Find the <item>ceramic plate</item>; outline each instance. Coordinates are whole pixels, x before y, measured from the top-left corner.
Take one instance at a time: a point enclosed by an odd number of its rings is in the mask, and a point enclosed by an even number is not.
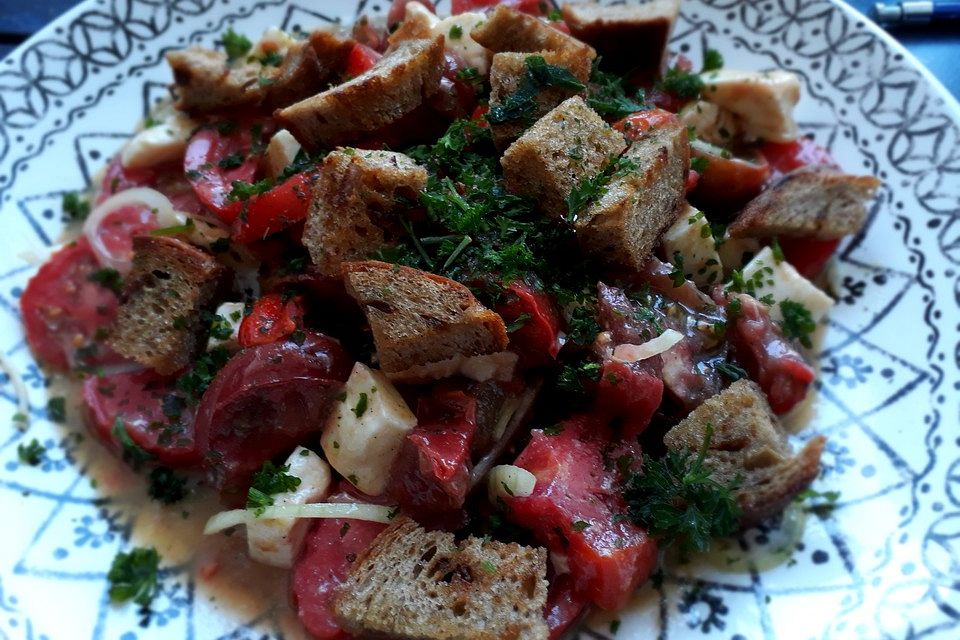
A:
[[[747,69],[785,68],[802,77],[801,128],[829,148],[847,171],[875,174],[885,181],[864,232],[845,244],[829,276],[838,303],[816,356],[820,372],[803,439],[820,432],[830,437],[817,490],[841,492],[832,513],[804,515],[772,530],[753,530],[703,559],[667,566],[662,579],[643,588],[629,610],[618,614],[617,638],[960,638],[960,430],[958,426],[958,313],[960,246],[960,107],[905,50],[845,5],[821,0],[685,0],[671,47],[698,62],[707,47],[721,50],[729,66]],[[83,434],[75,398],[69,398],[67,425],[48,422],[46,398],[64,393],[31,359],[20,326],[18,297],[46,249],[57,242],[62,226],[60,203],[63,192],[81,189],[154,102],[165,96],[170,75],[161,55],[189,44],[211,45],[228,26],[254,36],[270,24],[295,29],[387,10],[370,0],[87,0],[46,28],[0,64],[0,202],[4,221],[0,242],[0,349],[25,385],[31,425],[25,434],[4,426],[0,454],[0,512],[5,520],[0,547],[0,637],[5,639],[290,638],[300,634],[285,603],[284,573],[261,570],[252,578],[242,560],[223,562],[225,551],[199,541],[198,529],[209,507],[195,502],[164,512],[145,497],[143,481],[111,460]],[[150,613],[109,605],[104,574],[116,552],[137,544],[157,544],[164,559],[161,594]],[[11,424],[19,394],[7,374],[0,381],[0,424]],[[16,446],[37,438],[48,450],[38,467],[19,465]],[[611,637],[611,616],[595,618],[583,638]]]

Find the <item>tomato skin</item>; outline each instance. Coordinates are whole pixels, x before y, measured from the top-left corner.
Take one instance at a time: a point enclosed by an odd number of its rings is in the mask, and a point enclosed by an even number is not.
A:
[[[254,304],[250,314],[246,315],[241,322],[238,333],[238,341],[241,347],[246,348],[273,343],[287,337],[302,326],[302,321],[304,313],[302,299],[298,296],[287,300],[279,293],[269,293],[258,299]]]
[[[364,44],[356,43],[348,55],[344,71],[344,77],[347,79],[356,77],[372,68],[383,55]]]
[[[451,7],[451,15],[457,15],[469,11],[482,11],[498,5],[503,4],[523,13],[539,17],[546,15],[545,9],[549,8],[548,4],[542,0],[452,0]]]
[[[660,127],[668,123],[677,122],[677,115],[664,109],[656,108],[631,114],[613,124],[613,128],[623,133],[627,141],[631,143],[651,129]]]
[[[605,429],[594,417],[581,415],[565,421],[560,432],[553,436],[534,429],[530,442],[513,463],[536,475],[536,485],[531,496],[503,498],[509,508],[508,517],[516,523],[531,529],[536,539],[552,552],[566,556],[577,592],[601,608],[614,611],[624,606],[638,585],[650,575],[656,564],[657,544],[646,532],[626,519],[615,519],[614,514],[623,513],[626,507],[619,489],[619,471],[607,468],[603,459],[612,445],[602,437]],[[611,454],[614,459],[626,454],[638,461],[640,453],[637,443],[623,443]],[[585,528],[573,523],[586,522]]]
[[[576,585],[570,573],[555,576],[550,581],[546,604],[544,610],[544,616],[549,629],[549,640],[555,640],[561,637],[581,615],[588,604],[588,600],[576,590]]]
[[[190,139],[184,157],[184,173],[189,177],[195,193],[200,202],[225,222],[230,223],[240,214],[242,203],[229,200],[233,181],[252,182],[256,174],[259,157],[250,152],[254,141],[250,128],[241,126],[231,133],[222,133],[213,127],[200,128]],[[219,166],[224,161],[235,154],[243,154],[242,162],[236,167],[226,168]]]
[[[27,284],[20,298],[20,306],[28,345],[38,360],[55,369],[65,371],[78,366],[90,367],[121,362],[125,360],[96,337],[114,322],[119,301],[113,292],[90,280],[90,276],[100,265],[86,238],[82,236],[77,241],[64,247],[52,255]]]
[[[695,188],[690,192],[690,199],[695,205],[708,211],[718,210],[729,211],[738,210],[761,192],[771,173],[770,165],[762,154],[756,153],[750,158],[731,157],[727,158],[708,152],[692,144],[691,152],[692,158],[702,158],[707,161]]]
[[[622,421],[621,437],[625,440],[633,440],[646,429],[662,400],[664,388],[663,380],[657,371],[643,367],[643,362],[631,364],[607,360],[603,364],[595,396],[594,407],[595,413],[608,419],[618,419]]]
[[[431,0],[393,0],[387,14],[387,25],[391,28],[404,20],[406,13],[406,7],[411,1],[416,1],[423,5],[428,11],[435,14],[436,12],[435,6]]]
[[[89,430],[117,454],[123,454],[123,448],[113,430],[119,417],[131,440],[151,455],[156,462],[173,467],[191,467],[200,461],[194,437],[192,407],[184,406],[178,419],[166,416],[163,409],[164,398],[174,393],[176,377],[163,376],[151,370],[88,377],[83,384],[84,417]]]
[[[840,169],[839,166],[828,151],[809,138],[799,138],[797,141],[783,143],[767,142],[760,146],[759,151],[766,159],[772,169],[769,178],[771,182],[794,170],[807,165],[822,165]]]
[[[822,271],[826,263],[835,252],[842,239],[820,240],[812,238],[800,238],[780,237],[778,241],[784,254],[785,260],[797,269],[800,274],[809,279],[813,278]]]
[[[533,367],[548,364],[556,359],[562,345],[560,339],[560,318],[552,301],[545,292],[534,289],[529,285],[521,281],[515,281],[508,286],[504,302],[496,307],[496,311],[508,325],[519,320],[522,315],[528,317],[520,326],[509,334],[510,348],[520,356],[523,365]]]
[[[306,219],[310,205],[310,192],[318,174],[312,171],[297,174],[266,192],[252,197],[247,202],[239,203],[242,208],[233,224],[231,236],[235,240],[244,244],[264,239],[268,236],[290,227]]]

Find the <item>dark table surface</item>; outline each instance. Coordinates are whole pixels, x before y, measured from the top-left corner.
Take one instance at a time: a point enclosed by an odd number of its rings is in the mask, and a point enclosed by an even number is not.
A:
[[[939,26],[927,26],[895,29],[891,31],[948,89],[955,96],[960,98],[960,21]],[[17,0],[0,0],[0,58],[5,57],[18,44],[69,8],[76,4],[76,0],[32,0],[28,3]],[[848,0],[849,4],[868,15],[872,12],[873,0]]]

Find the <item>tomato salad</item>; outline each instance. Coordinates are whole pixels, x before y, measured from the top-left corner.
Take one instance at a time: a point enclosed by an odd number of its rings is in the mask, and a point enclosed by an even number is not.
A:
[[[531,49],[510,94],[494,78],[498,58],[471,37],[499,0],[453,0],[451,18],[438,18],[430,1],[393,0],[385,27],[365,18],[337,38],[339,53],[327,92],[378,73],[406,30],[442,35],[446,43],[436,88],[418,106],[343,143],[322,147],[285,128],[272,109],[289,106],[270,95],[243,99],[221,108],[161,104],[111,161],[88,193],[68,196],[66,206],[80,232],[49,258],[27,285],[20,301],[28,343],[37,359],[51,371],[81,377],[86,425],[105,446],[150,477],[151,495],[167,503],[183,497],[183,477],[201,478],[194,491],[217,492],[226,509],[207,525],[211,533],[245,524],[252,558],[290,570],[290,601],[307,631],[318,639],[346,636],[330,604],[355,559],[402,512],[431,527],[547,547],[549,589],[544,615],[553,638],[559,636],[592,607],[616,612],[656,570],[661,551],[676,544],[685,552],[703,551],[712,538],[735,533],[739,508],[736,482],[690,472],[708,448],[677,459],[664,452],[663,433],[739,379],[755,380],[775,414],[787,415],[807,398],[816,374],[808,353],[832,300],[813,284],[842,239],[813,227],[742,233],[744,210],[785,206],[779,191],[800,171],[838,169],[829,153],[796,130],[792,110],[799,98],[800,80],[787,72],[730,71],[715,50],[698,62],[657,52],[656,59],[603,58],[601,40],[653,33],[665,41],[672,22],[625,22],[615,34],[584,27],[575,7],[511,0],[502,4],[569,40],[599,51],[582,80],[565,65]],[[321,270],[306,239],[322,184],[333,170],[330,158],[384,149],[401,152],[425,173],[421,190],[395,195],[380,243],[359,258],[404,265],[463,285],[502,321],[509,342],[496,375],[461,366],[411,381],[380,369],[383,345],[338,273]],[[596,174],[579,177],[567,189],[568,215],[546,216],[537,199],[509,187],[500,163],[504,123],[518,125],[514,139],[566,96],[580,96],[630,150],[666,127],[683,127],[685,152],[679,205],[640,265],[613,264],[578,243],[577,215],[600,201],[637,166],[612,156]],[[199,346],[180,370],[159,372],[112,341],[118,312],[142,291],[130,288],[141,237],[174,237],[211,256],[232,272],[231,283],[197,308]],[[222,35],[223,85],[253,67],[262,80],[318,36],[270,29],[257,44],[230,30]],[[376,191],[376,176],[342,183],[341,189]],[[638,491],[658,468],[669,481]],[[113,569],[146,557],[119,556]],[[190,90],[178,72],[174,91]]]

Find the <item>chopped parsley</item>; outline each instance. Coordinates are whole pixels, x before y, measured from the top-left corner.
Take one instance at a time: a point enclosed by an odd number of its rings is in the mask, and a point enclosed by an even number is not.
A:
[[[722,54],[718,51],[714,49],[707,49],[704,54],[704,61],[703,63],[702,72],[714,71],[720,69],[724,66],[724,60]]]
[[[600,330],[600,326],[597,320],[595,309],[591,307],[580,305],[573,309],[568,325],[567,336],[569,341],[580,346],[587,346],[593,343]]]
[[[532,317],[530,313],[523,312],[517,316],[517,318],[506,324],[506,329],[507,333],[513,333],[525,326]]]
[[[810,513],[813,513],[822,519],[828,518],[836,507],[838,501],[841,495],[839,491],[832,491],[820,492],[810,488],[807,488],[795,497],[795,501],[799,503],[807,503],[804,510]]]
[[[712,426],[708,424],[703,442],[698,452],[684,451],[668,451],[662,459],[645,458],[642,472],[631,475],[624,484],[629,517],[658,537],[664,547],[677,543],[683,555],[693,551],[704,551],[709,548],[712,538],[732,534],[738,527],[739,508],[734,496],[737,482],[722,482],[714,477],[712,469],[705,462],[713,431]]]
[[[812,348],[810,336],[816,329],[816,325],[809,310],[802,304],[792,300],[786,299],[780,302],[780,307],[783,318],[781,325],[784,335],[789,338],[798,340],[805,348]]]
[[[564,425],[561,423],[557,423],[549,426],[543,429],[543,433],[548,436],[556,436],[560,434],[564,431]]]
[[[598,381],[601,373],[601,365],[595,362],[585,361],[578,364],[570,365],[564,365],[557,376],[556,386],[559,390],[576,395],[583,395],[586,391],[583,380]]]
[[[173,504],[183,499],[188,493],[186,486],[187,482],[186,478],[178,476],[169,468],[161,466],[153,469],[148,476],[148,495],[152,498],[166,505]]]
[[[214,347],[198,357],[190,371],[179,377],[176,383],[177,388],[185,393],[191,400],[199,400],[218,372],[232,356],[225,347]]]
[[[582,520],[578,520],[571,523],[571,527],[574,532],[582,532],[586,530],[586,529],[590,527],[590,523]]]
[[[46,448],[40,444],[38,440],[34,438],[27,444],[19,444],[17,448],[18,459],[21,464],[32,466],[36,466],[41,463],[46,452]]]
[[[785,259],[783,251],[778,241],[778,239],[774,238],[770,246],[772,255],[776,264],[778,265],[782,263]]]
[[[221,41],[223,45],[229,61],[237,60],[246,56],[252,47],[251,41],[244,35],[236,33],[232,28],[229,28],[221,34]]]
[[[359,396],[356,404],[352,410],[355,416],[358,418],[362,417],[366,411],[368,407],[368,394],[364,392],[360,392]]]
[[[65,422],[67,417],[66,408],[66,399],[61,396],[49,398],[46,407],[47,417],[52,421],[61,424]]]
[[[604,72],[599,69],[600,58],[598,57],[593,64],[587,94],[587,102],[590,107],[600,114],[610,119],[620,119],[639,111],[648,110],[649,106],[645,102],[643,90],[638,90],[632,95],[628,95],[622,78],[612,73]]]
[[[659,84],[659,87],[664,91],[680,98],[689,99],[695,99],[699,96],[704,87],[704,83],[700,76],[694,73],[674,67],[669,69]]]
[[[674,251],[672,263],[674,268],[669,275],[671,279],[673,287],[680,287],[684,285],[686,281],[686,278],[684,270],[684,259],[682,255],[679,251]]]
[[[96,283],[103,287],[119,294],[122,289],[123,283],[120,273],[115,269],[108,267],[104,267],[95,270],[88,275],[88,280]]]
[[[491,574],[496,573],[497,569],[496,565],[492,561],[488,560],[484,560],[481,564],[481,568],[486,572]]]
[[[145,463],[151,460],[153,456],[133,441],[121,416],[117,416],[114,422],[111,432],[116,441],[121,445],[122,451],[122,459],[136,471]]]
[[[462,38],[463,34],[463,30],[462,26],[458,24],[454,24],[449,31],[449,38],[454,40]]]
[[[183,224],[173,225],[152,230],[149,235],[156,236],[186,235],[193,232],[195,225],[192,218],[187,218]]]
[[[590,204],[601,198],[610,182],[614,179],[621,177],[637,169],[636,163],[625,156],[619,156],[608,161],[603,169],[594,175],[584,177],[571,191],[566,200],[568,221],[574,221],[579,213],[586,209]]]
[[[277,52],[269,52],[257,59],[264,66],[273,66],[277,67],[281,66],[284,60],[284,56]]]
[[[274,186],[274,182],[269,178],[265,178],[254,183],[235,180],[231,183],[231,190],[228,196],[228,200],[233,201],[245,201],[253,197],[264,193],[268,191]]]
[[[218,165],[221,169],[229,170],[240,167],[246,161],[246,155],[241,152],[235,152],[225,156],[219,160]]]
[[[301,484],[301,478],[288,474],[290,466],[286,465],[278,467],[268,460],[254,475],[248,493],[247,508],[253,508],[257,516],[261,516],[266,507],[274,504],[273,495],[293,491]]]
[[[709,160],[705,157],[701,156],[693,156],[690,161],[690,168],[700,174],[703,174],[709,164]]]
[[[525,59],[525,71],[518,84],[517,90],[505,98],[502,103],[491,106],[485,118],[492,124],[501,124],[517,121],[530,123],[535,117],[539,106],[536,98],[541,88],[556,87],[580,92],[586,87],[565,67],[548,64],[542,56],[532,55]]]
[[[91,207],[90,203],[78,193],[74,192],[63,193],[62,202],[62,210],[71,221],[82,221],[86,219],[90,213]]]
[[[739,365],[735,363],[727,361],[714,364],[714,369],[719,373],[731,381],[735,381],[748,378],[748,372]]]
[[[204,318],[209,327],[209,335],[216,340],[223,341],[230,339],[233,334],[233,327],[228,319],[215,313],[207,313]]]
[[[116,555],[107,574],[107,578],[110,585],[109,592],[110,600],[114,603],[123,603],[131,601],[147,609],[159,591],[159,582],[158,577],[160,557],[155,548],[143,548],[137,547],[128,552],[121,552]]]

